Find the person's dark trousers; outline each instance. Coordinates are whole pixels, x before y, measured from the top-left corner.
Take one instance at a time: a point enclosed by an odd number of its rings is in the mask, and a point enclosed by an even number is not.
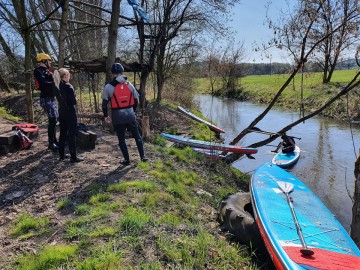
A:
[[[73,116],[69,116],[67,117],[60,117],[59,121],[60,125],[59,149],[60,159],[64,159],[64,154],[65,144],[67,140],[68,142],[69,150],[72,161],[77,159],[76,148],[76,142],[77,122],[77,118]]]
[[[125,160],[129,161],[129,155],[127,146],[125,140],[125,132],[127,127],[129,129],[132,134],[136,142],[136,143],[141,160],[144,156],[143,142],[139,132],[137,122],[135,121],[130,123],[124,124],[120,124],[114,125],[114,129],[118,137],[119,142],[119,146]]]
[[[57,119],[52,117],[49,117],[48,120],[48,134],[49,148],[53,149],[51,148],[57,147],[57,143],[58,143],[56,139],[56,127]]]

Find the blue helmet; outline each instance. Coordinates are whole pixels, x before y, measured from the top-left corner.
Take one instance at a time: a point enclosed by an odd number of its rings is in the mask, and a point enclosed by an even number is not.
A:
[[[111,72],[113,73],[111,74],[116,74],[123,73],[124,71],[124,70],[123,66],[119,63],[114,63],[112,66]]]

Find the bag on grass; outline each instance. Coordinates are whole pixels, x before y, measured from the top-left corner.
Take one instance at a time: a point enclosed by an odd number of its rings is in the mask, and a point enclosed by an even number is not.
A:
[[[22,149],[29,149],[33,143],[32,140],[29,139],[20,128],[16,128],[15,130],[14,128],[15,133],[18,137],[20,142],[21,148]]]

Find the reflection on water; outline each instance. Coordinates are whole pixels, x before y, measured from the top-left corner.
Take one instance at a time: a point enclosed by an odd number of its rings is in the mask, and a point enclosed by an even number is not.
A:
[[[360,126],[353,127],[353,136],[356,149],[354,150],[351,133],[348,124],[316,116],[293,128],[287,134],[302,138],[296,141],[302,151],[298,163],[290,171],[307,185],[335,215],[347,230],[350,228],[352,203],[347,190],[353,195],[354,183],[354,177],[353,173],[357,150],[360,145]],[[230,142],[264,110],[266,106],[250,103],[218,98],[204,95],[200,95],[196,97],[201,113],[227,132],[222,135],[226,143]],[[273,110],[256,126],[262,130],[275,132],[298,119],[298,113],[278,108]],[[254,160],[244,158],[232,164],[241,171],[251,173],[264,162],[271,161],[273,155],[268,152],[274,150],[275,146],[266,146],[259,148]],[[247,135],[237,144],[246,146],[263,139],[268,138],[264,134],[252,133]],[[272,145],[278,144],[281,139],[277,139]]]

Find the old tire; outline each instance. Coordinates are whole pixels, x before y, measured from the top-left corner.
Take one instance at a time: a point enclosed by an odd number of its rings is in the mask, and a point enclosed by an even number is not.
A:
[[[253,247],[258,247],[261,242],[260,233],[254,218],[252,214],[253,213],[252,208],[251,201],[249,193],[237,192],[239,193],[231,194],[227,195],[222,201],[220,205],[219,214],[219,218],[221,225],[223,229],[228,231],[235,236],[240,243],[252,246]]]

